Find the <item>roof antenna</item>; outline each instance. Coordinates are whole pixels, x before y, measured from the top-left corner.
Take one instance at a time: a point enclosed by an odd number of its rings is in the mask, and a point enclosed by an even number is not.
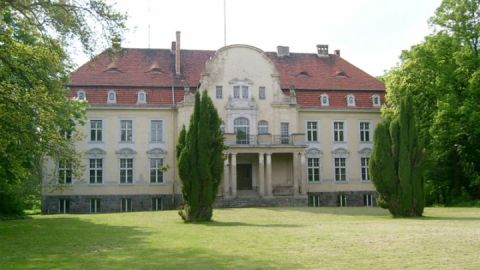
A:
[[[227,43],[226,40],[226,0],[224,0],[224,45],[225,47]]]

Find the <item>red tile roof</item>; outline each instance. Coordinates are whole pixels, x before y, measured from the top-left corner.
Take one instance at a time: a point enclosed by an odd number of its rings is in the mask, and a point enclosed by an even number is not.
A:
[[[106,50],[79,68],[71,74],[71,81],[69,85],[74,92],[80,88],[86,91],[89,102],[93,104],[105,104],[108,89],[115,89],[117,93],[117,104],[136,104],[136,93],[140,90],[145,90],[147,94],[147,103],[152,104],[172,104],[172,95],[171,86],[177,86],[175,93],[175,102],[183,101],[183,86],[188,83],[194,91],[199,82],[201,74],[204,70],[207,60],[215,55],[215,51],[193,50],[181,50],[181,77],[175,77],[175,58],[170,49],[126,49],[113,57]],[[280,75],[280,84],[283,89],[289,89],[292,85],[297,91],[297,101],[303,107],[320,107],[319,98],[322,91],[329,91],[331,107],[346,107],[345,96],[350,92],[354,93],[357,98],[357,107],[372,107],[370,98],[373,91],[378,92],[383,97],[385,88],[383,83],[343,59],[339,56],[334,54],[327,57],[318,57],[317,54],[293,53],[284,57],[279,57],[273,52],[265,52],[266,56],[270,58],[275,65]],[[341,90],[334,92],[330,90]]]

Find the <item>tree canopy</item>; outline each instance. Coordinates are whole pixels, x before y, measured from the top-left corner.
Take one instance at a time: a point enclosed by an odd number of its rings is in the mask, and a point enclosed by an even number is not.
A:
[[[68,73],[71,69],[70,59],[65,50],[77,39],[86,52],[92,52],[96,45],[98,31],[103,34],[107,44],[116,38],[123,32],[125,16],[116,12],[102,1],[93,0],[87,1],[37,0],[9,0],[0,2],[0,214],[17,214],[21,212],[23,199],[33,190],[38,191],[42,161],[46,155],[58,160],[70,160],[78,166],[79,162],[71,136],[76,124],[83,123],[86,103],[66,98],[68,91],[65,86],[68,81]]]

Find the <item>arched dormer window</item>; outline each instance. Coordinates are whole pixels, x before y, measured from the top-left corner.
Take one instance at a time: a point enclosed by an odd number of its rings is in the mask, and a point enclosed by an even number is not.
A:
[[[116,103],[116,92],[113,90],[109,90],[107,96],[107,103]]]
[[[142,90],[137,93],[137,104],[145,104],[146,102],[146,95],[145,91]]]
[[[347,104],[347,106],[356,106],[356,102],[355,97],[353,94],[349,94],[349,96],[348,94],[346,98]]]
[[[258,122],[258,134],[268,134],[268,122],[264,120],[262,120]]]
[[[232,95],[233,99],[242,100],[246,100],[250,98],[252,96],[250,91],[253,85],[253,82],[247,78],[243,79],[233,78],[235,79],[230,80],[229,83],[231,85],[232,89]]]
[[[380,107],[381,105],[381,100],[379,95],[372,95],[372,105],[375,107]]]
[[[77,99],[80,100],[86,100],[86,94],[84,90],[78,90],[77,93]]]
[[[320,97],[321,105],[324,106],[329,106],[329,96],[326,94],[322,94]]]

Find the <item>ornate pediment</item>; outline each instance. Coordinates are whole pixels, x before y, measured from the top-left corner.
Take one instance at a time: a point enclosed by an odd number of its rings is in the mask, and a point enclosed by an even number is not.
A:
[[[247,78],[242,79],[236,78],[235,78],[229,81],[229,83],[230,85],[241,84],[253,85],[254,83],[253,81]]]
[[[104,149],[97,148],[93,148],[86,151],[86,155],[91,158],[100,158],[106,155],[106,151],[102,150]]]
[[[332,151],[332,155],[337,158],[347,158],[349,155],[349,151],[347,149],[343,148],[338,148]]]
[[[162,158],[166,156],[168,152],[163,149],[159,148],[154,148],[152,149],[151,149],[146,152],[149,157],[152,158]]]
[[[306,156],[310,158],[318,158],[322,156],[323,154],[323,152],[317,148],[311,148],[306,151]]]
[[[117,151],[116,152],[117,155],[122,158],[133,158],[133,157],[136,153],[136,151],[130,148],[123,148]]]
[[[369,157],[371,153],[372,149],[371,151],[371,148],[366,147],[364,148],[363,148],[359,151],[357,152],[361,155],[359,156],[365,157]]]

